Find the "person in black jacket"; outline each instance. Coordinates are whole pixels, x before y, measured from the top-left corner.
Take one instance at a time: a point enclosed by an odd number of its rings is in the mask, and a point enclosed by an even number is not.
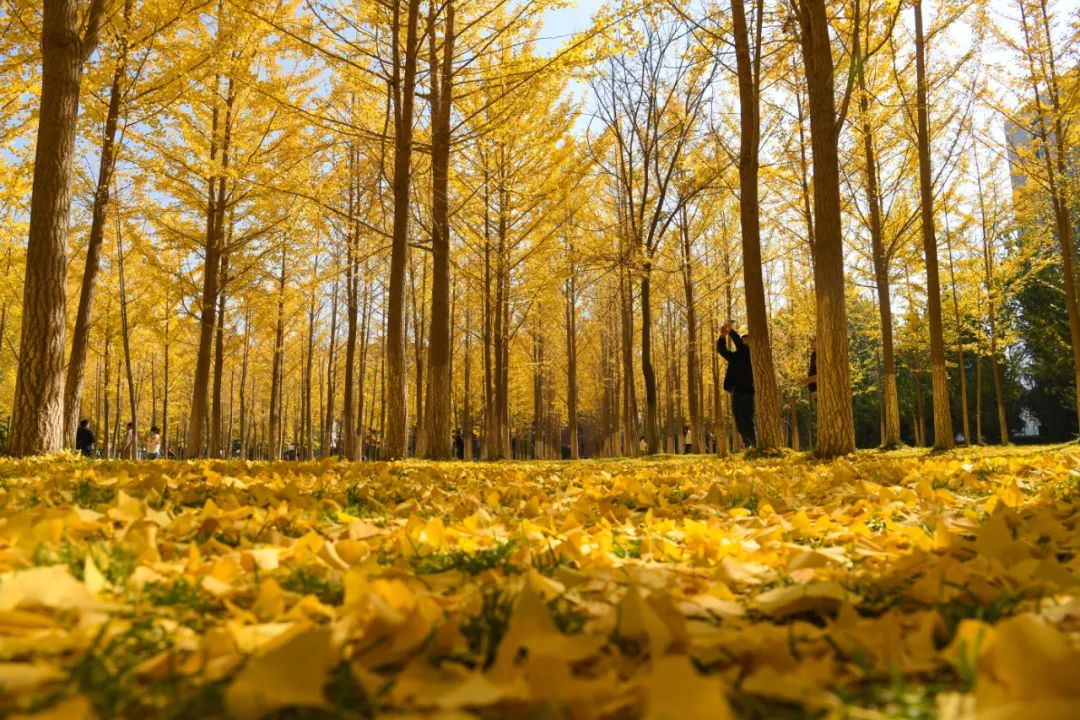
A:
[[[810,347],[809,364],[807,372],[807,377],[803,380],[803,384],[807,386],[809,392],[810,402],[809,433],[809,440],[811,449],[814,449],[814,430],[816,409],[817,391],[818,390],[816,341],[816,337],[812,337],[810,343]]]
[[[90,423],[88,419],[81,419],[76,433],[75,446],[76,450],[84,456],[91,457],[94,452],[96,441],[95,435],[90,428]]]
[[[817,387],[817,364],[816,341],[816,337],[812,337],[810,343],[809,364],[807,374],[804,383],[808,388],[812,400],[816,399]]]
[[[750,338],[749,334],[740,336],[732,322],[726,322],[721,329],[721,336],[717,341],[717,351],[727,362],[727,369],[724,382],[724,390],[731,393],[733,413],[735,418],[736,428],[746,448],[752,448],[756,443],[754,412],[754,399],[755,393],[751,357],[749,344]],[[734,350],[728,348],[728,338],[733,343]]]

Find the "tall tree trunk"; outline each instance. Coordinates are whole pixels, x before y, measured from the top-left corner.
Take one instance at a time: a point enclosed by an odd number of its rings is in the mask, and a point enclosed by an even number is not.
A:
[[[346,286],[347,330],[346,338],[343,413],[341,432],[341,454],[350,461],[358,458],[355,433],[355,399],[356,351],[359,307],[358,284],[359,224],[357,217],[358,213],[358,151],[350,145],[349,152],[349,211],[351,223],[347,242],[346,263]]]
[[[473,443],[473,418],[471,400],[472,395],[471,380],[471,369],[472,365],[471,352],[471,342],[472,334],[470,305],[466,303],[465,318],[465,325],[463,330],[464,338],[464,352],[462,361],[463,367],[463,396],[462,400],[463,410],[462,428],[464,451],[464,460],[472,460],[474,456]]]
[[[79,37],[79,3],[75,0],[50,0],[44,3],[41,43],[42,59],[41,93],[23,296],[23,317],[8,452],[20,456],[58,452],[62,448],[64,436],[64,360],[66,325],[67,250],[71,196],[71,167],[74,151],[83,65],[96,46],[107,0],[92,0],[86,16],[86,33]]]
[[[111,340],[110,313],[111,307],[106,307],[106,324],[104,330],[104,347],[103,358],[104,368],[103,387],[104,423],[98,427],[98,434],[103,440],[102,456],[107,459],[111,458],[111,437],[110,432],[111,406],[109,398],[111,362]]]
[[[484,157],[483,208],[484,242],[483,255],[482,335],[483,393],[484,437],[482,447],[482,457],[486,460],[492,459],[492,440],[495,430],[494,393],[494,346],[493,281],[489,178],[486,161]]]
[[[91,315],[97,276],[99,272],[112,177],[116,161],[116,141],[123,93],[122,84],[127,72],[128,46],[126,35],[121,34],[118,54],[113,74],[99,160],[98,176],[91,216],[91,224],[78,306],[72,336],[71,352],[67,369],[64,393],[65,440],[73,443],[79,419],[87,350],[91,326]],[[130,19],[132,0],[125,0],[124,7],[125,26]]]
[[[357,458],[363,460],[366,434],[366,428],[364,420],[367,366],[367,361],[369,349],[369,332],[372,300],[369,284],[367,278],[366,262],[361,281],[363,289],[361,308],[361,318],[359,360],[357,380],[357,400],[356,427],[354,428]]]
[[[687,330],[687,394],[692,434],[692,448],[695,453],[704,453],[704,440],[703,403],[697,313],[694,289],[692,248],[691,234],[685,206],[682,211],[683,219],[680,228],[682,243],[683,267],[683,286],[686,308]]]
[[[916,444],[924,447],[928,445],[926,434],[925,423],[924,393],[920,370],[915,370],[914,375],[916,402]]]
[[[543,394],[543,374],[544,353],[543,338],[537,329],[532,333],[533,347],[533,443],[533,459],[545,459],[543,436],[543,415],[544,411]]]
[[[424,448],[426,456],[433,459],[452,458],[451,419],[450,272],[449,205],[448,190],[454,69],[455,18],[453,0],[446,0],[442,64],[440,69],[435,46],[434,20],[436,0],[431,0],[432,21],[428,30],[430,42],[431,82],[432,234],[432,263],[431,318],[428,343],[427,384],[427,406],[424,414],[425,436]]]
[[[161,450],[162,458],[169,458],[170,435],[169,428],[170,366],[170,347],[171,343],[170,330],[170,320],[169,291],[166,287],[163,353],[163,390],[162,407]]]
[[[568,276],[565,282],[566,316],[567,388],[567,419],[569,439],[569,458],[576,461],[580,456],[578,426],[577,332],[577,282],[573,240],[568,240],[567,245],[568,267]]]
[[[219,276],[218,303],[216,322],[216,335],[215,339],[211,407],[210,450],[209,455],[214,458],[222,457],[223,446],[222,437],[223,403],[222,399],[224,363],[224,332],[226,301],[226,290],[229,279],[229,253],[225,250],[221,256]]]
[[[406,385],[405,278],[409,252],[408,247],[411,181],[410,177],[413,140],[413,114],[418,46],[418,21],[420,0],[408,0],[404,54],[402,59],[400,43],[401,38],[400,5],[394,1],[393,54],[392,80],[395,116],[395,162],[393,184],[394,210],[386,340],[386,380],[387,422],[384,431],[384,454],[387,459],[400,459],[406,455],[408,436]]]
[[[234,423],[235,373],[235,369],[233,366],[230,370],[229,397],[228,420],[225,429],[224,458],[233,458],[232,443]]]
[[[334,449],[334,439],[333,434],[335,419],[335,408],[337,365],[336,350],[338,303],[338,283],[335,272],[335,279],[332,292],[331,303],[331,318],[329,344],[327,356],[327,367],[326,400],[324,413],[322,417],[322,435],[320,443],[320,453],[323,458],[328,457]]]
[[[226,174],[228,169],[234,96],[234,80],[228,79],[224,121],[221,128],[221,169],[209,179],[207,210],[207,222],[200,329],[187,440],[187,457],[202,457],[205,451],[205,422],[208,415],[211,355],[216,324],[216,315],[219,286],[220,257],[224,249],[224,225],[226,194]],[[211,164],[217,160],[218,110],[216,106],[212,115],[210,156]]]
[[[644,432],[648,454],[655,454],[658,450],[657,419],[657,396],[656,377],[652,360],[652,325],[651,292],[651,259],[647,259],[641,279],[641,316],[642,320],[641,337],[641,361],[645,392],[645,415]]]
[[[304,367],[303,394],[304,399],[302,424],[304,439],[304,446],[306,459],[310,460],[314,457],[313,420],[313,374],[314,360],[315,326],[317,311],[317,286],[313,285],[308,314],[308,334]],[[318,256],[316,256],[314,264],[313,277],[318,277]],[[243,386],[243,378],[241,384],[241,393]]]
[[[711,357],[711,365],[713,389],[713,401],[712,405],[713,421],[713,430],[716,446],[715,451],[717,455],[724,456],[728,455],[727,432],[727,425],[723,399],[718,353],[712,352]],[[714,337],[718,336],[718,326],[714,316],[711,322],[711,335]]]
[[[117,208],[116,230],[118,275],[120,298],[121,335],[124,354],[124,360],[128,393],[130,421],[135,429],[137,438],[138,421],[137,414],[136,392],[133,371],[130,338],[132,329],[128,319],[128,303],[126,287],[125,266],[125,253],[123,243],[123,232],[118,210]],[[137,460],[137,442],[133,441],[125,459]]]
[[[784,443],[779,394],[771,346],[762,270],[758,187],[760,131],[760,59],[764,8],[762,0],[755,2],[755,45],[752,59],[744,2],[740,0],[731,0],[740,100],[740,215],[742,235],[744,289],[746,304],[755,394],[755,414],[756,436],[759,449],[766,452],[779,452]]]
[[[1008,427],[1002,391],[1000,372],[998,363],[997,326],[997,317],[994,282],[995,268],[992,232],[988,215],[980,165],[977,150],[973,155],[977,193],[979,204],[981,235],[983,256],[984,288],[987,296],[986,305],[992,376],[994,386],[1000,439],[1000,444],[1005,445],[1009,444]],[[981,434],[977,440],[982,441]]]
[[[967,381],[966,361],[964,351],[962,319],[959,306],[958,290],[956,280],[951,234],[949,230],[948,213],[948,207],[945,205],[945,233],[947,256],[955,324],[957,336],[956,340],[958,357],[958,377],[960,388],[960,392],[963,436],[966,443],[973,444],[971,439]]]
[[[878,180],[876,155],[870,121],[869,93],[866,86],[865,75],[860,70],[859,79],[859,100],[861,112],[866,191],[869,208],[873,263],[878,300],[878,306],[882,337],[882,359],[884,371],[882,392],[883,408],[882,448],[892,449],[900,445],[900,419],[893,328],[889,269],[890,257],[883,235],[881,202]]]
[[[927,89],[925,67],[925,48],[921,0],[913,0],[915,27],[917,86],[917,139],[920,174],[920,204],[923,244],[926,269],[927,313],[930,341],[931,373],[934,425],[934,448],[940,450],[951,449],[954,443],[948,384],[948,376],[944,348],[944,335],[941,306],[937,240],[934,222],[932,175],[931,171]]]
[[[984,436],[983,427],[983,366],[981,354],[981,348],[977,348],[974,355],[975,369],[975,397],[976,401],[975,424],[976,425],[974,438],[968,438],[969,444],[978,445],[982,445]]]
[[[274,340],[268,434],[270,443],[269,450],[270,459],[276,461],[281,459],[282,455],[281,441],[283,428],[282,417],[282,394],[284,339],[284,297],[286,281],[286,254],[283,246],[282,250],[278,290],[277,313]]]
[[[427,306],[428,264],[426,254],[421,253],[421,285],[418,293],[415,282],[417,270],[414,263],[410,269],[410,276],[413,336],[413,354],[415,362],[413,398],[415,402],[414,411],[414,423],[411,433],[412,445],[409,449],[416,457],[425,455],[422,445],[422,431],[424,426],[423,413],[424,407],[425,361],[426,357],[425,346],[427,327]]]
[[[818,398],[819,420],[817,450],[819,456],[827,458],[847,454],[855,449],[854,426],[851,394],[842,230],[840,206],[838,146],[839,126],[835,105],[834,70],[828,18],[824,0],[799,0],[802,49],[807,79],[813,159],[813,183],[815,226],[814,269],[818,350]]]
[[[622,368],[623,401],[622,406],[622,445],[621,454],[631,456],[639,455],[638,429],[636,395],[636,389],[634,380],[633,341],[634,328],[633,321],[633,279],[624,265],[620,270],[620,285]]]
[[[248,374],[251,330],[251,315],[250,308],[245,310],[244,323],[244,345],[242,355],[239,394],[239,421],[240,459],[248,460],[248,443],[250,419],[250,409],[248,404],[246,391]]]
[[[114,450],[118,447],[122,448],[119,437],[121,422],[121,385],[122,381],[121,370],[121,365],[122,359],[118,358],[116,363],[115,388],[115,392],[114,399],[116,411],[112,432],[112,445]],[[126,455],[123,459],[127,459]]]
[[[1072,216],[1073,205],[1067,191],[1069,183],[1069,165],[1073,157],[1067,145],[1069,135],[1063,126],[1059,84],[1045,5],[1041,6],[1044,31],[1047,38],[1046,56],[1036,59],[1036,50],[1025,1],[1019,0],[1019,6],[1025,43],[1024,48],[1032,83],[1036,125],[1035,132],[1040,148],[1037,154],[1043,161],[1062,262],[1065,300],[1070,328],[1070,343],[1073,356],[1075,409],[1080,427],[1080,306],[1076,288],[1076,247],[1074,243]],[[1046,88],[1040,89],[1037,65],[1043,69],[1042,75]],[[1045,105],[1049,100],[1052,117],[1048,119]]]

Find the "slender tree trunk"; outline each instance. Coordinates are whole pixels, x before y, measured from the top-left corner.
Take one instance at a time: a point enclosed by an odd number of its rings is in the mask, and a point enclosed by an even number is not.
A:
[[[983,256],[984,288],[986,293],[986,313],[989,336],[989,347],[992,375],[995,392],[997,414],[1001,445],[1009,445],[1009,436],[998,362],[998,350],[997,313],[995,299],[996,294],[994,286],[995,262],[993,251],[992,229],[988,215],[978,154],[977,151],[972,153],[980,215],[981,236]],[[981,434],[978,439],[982,441]]]
[[[315,331],[316,316],[318,311],[317,302],[317,287],[313,287],[310,302],[308,314],[309,325],[304,368],[303,392],[304,400],[302,425],[304,437],[304,444],[306,459],[310,460],[314,457],[313,420],[313,378]],[[318,277],[318,255],[314,263],[313,277]],[[243,378],[241,384],[241,393],[243,385]]]
[[[818,400],[819,420],[817,450],[819,456],[827,458],[851,453],[855,447],[851,392],[844,268],[843,238],[840,207],[838,145],[839,129],[835,105],[834,70],[828,18],[824,0],[799,0],[803,57],[807,78],[813,160],[813,185],[815,225],[814,268],[818,349]]]
[[[121,333],[129,403],[130,421],[135,429],[137,438],[138,427],[136,391],[133,373],[131,350],[130,345],[131,327],[128,320],[128,304],[126,288],[125,268],[125,253],[123,245],[123,233],[118,209],[116,224],[118,277],[119,282]],[[137,460],[137,443],[133,440],[132,445],[127,448],[127,453],[124,459]],[[119,398],[117,406],[119,416]]]
[[[231,78],[227,84],[225,115],[221,130],[221,171],[210,177],[207,208],[207,224],[200,331],[187,440],[187,457],[202,457],[205,451],[205,421],[208,416],[208,394],[210,382],[211,354],[216,326],[216,313],[220,279],[219,268],[221,255],[224,250],[224,225],[226,194],[226,173],[228,169],[234,98],[234,83]],[[211,164],[217,159],[218,111],[216,107],[213,112],[211,127],[212,137],[210,152]]]
[[[470,305],[466,304],[463,333],[464,337],[464,350],[462,362],[463,366],[463,416],[462,425],[464,452],[464,460],[472,460],[474,456],[473,419],[471,400],[472,394],[471,381],[472,369],[471,343],[472,333]]]
[[[246,394],[249,360],[251,329],[251,316],[250,309],[246,309],[244,320],[244,345],[242,353],[240,386],[239,387],[239,421],[240,459],[248,460],[248,442],[250,419],[250,412]]]
[[[451,426],[450,265],[449,211],[448,189],[453,88],[453,66],[455,33],[453,0],[446,0],[442,64],[440,69],[435,45],[434,10],[437,1],[431,0],[433,25],[428,30],[431,46],[430,55],[432,84],[431,103],[432,126],[431,135],[432,181],[432,263],[431,318],[428,345],[427,405],[424,415],[425,438],[424,447],[426,456],[433,459],[446,459],[452,457]]]
[[[532,333],[533,347],[533,443],[533,459],[544,459],[543,429],[543,386],[542,371],[544,360],[543,338],[537,330]]]
[[[228,282],[229,254],[226,250],[221,256],[219,276],[218,303],[216,322],[216,335],[215,339],[211,407],[210,450],[209,456],[220,459],[223,449],[222,436],[223,402],[222,398],[224,363],[224,347],[225,341],[224,332],[226,301],[226,290]]]
[[[917,138],[920,172],[920,203],[923,245],[926,266],[927,316],[930,340],[931,372],[934,424],[934,448],[940,450],[951,449],[954,443],[948,384],[948,375],[944,349],[944,335],[941,306],[937,240],[934,222],[932,175],[931,171],[927,89],[925,69],[925,42],[923,33],[922,6],[921,0],[914,0],[918,116]]]
[[[568,267],[568,276],[565,282],[566,313],[567,373],[567,417],[570,459],[577,460],[580,456],[580,450],[578,428],[578,390],[577,367],[577,281],[573,242],[569,239],[567,243]]]
[[[372,301],[365,264],[365,270],[362,276],[358,281],[362,283],[363,293],[361,305],[361,318],[359,358],[359,364],[357,378],[357,402],[356,425],[353,431],[355,436],[357,458],[361,460],[365,459],[364,454],[366,431],[364,420],[367,366],[369,347],[370,306]]]
[[[874,270],[882,337],[882,359],[884,371],[882,392],[883,406],[883,421],[882,448],[890,449],[900,445],[900,420],[892,316],[889,268],[890,257],[883,237],[881,204],[878,180],[876,155],[870,121],[869,95],[864,74],[859,72],[859,100],[862,119],[862,134],[865,169],[866,192],[869,206],[870,226]]]
[[[489,178],[485,159],[483,193],[484,197],[483,204],[484,226],[482,318],[483,316],[482,335],[484,436],[482,446],[482,457],[486,460],[493,459],[492,450],[492,439],[495,431],[494,392],[494,345],[493,284]]]
[[[111,306],[106,311],[106,324],[104,330],[104,351],[103,355],[104,369],[103,385],[104,423],[97,428],[99,435],[105,441],[102,450],[102,456],[107,459],[111,457],[111,442],[110,429],[111,407],[109,397],[111,361],[111,339],[110,314]]]
[[[128,47],[125,35],[119,40],[119,50],[113,74],[99,160],[98,176],[91,216],[91,224],[78,308],[73,329],[71,351],[67,370],[64,394],[65,410],[65,440],[73,443],[79,419],[87,350],[91,326],[91,316],[97,276],[100,266],[113,171],[116,160],[116,141],[123,93],[122,84],[127,72]],[[130,17],[132,0],[125,0],[124,9],[125,25]]]
[[[745,293],[755,394],[755,420],[757,444],[763,452],[778,452],[784,444],[780,403],[768,324],[768,313],[762,276],[759,205],[760,76],[761,30],[764,8],[761,0],[755,3],[756,28],[754,54],[752,59],[744,1],[732,0],[731,4],[736,53],[740,102],[740,215],[742,236],[744,289]]]
[[[358,210],[357,183],[357,150],[350,146],[349,153],[349,210],[351,225],[347,242],[346,265],[346,306],[347,324],[345,360],[343,412],[341,435],[341,452],[345,458],[355,461],[358,457],[355,434],[355,416],[356,390],[355,386],[356,364],[356,351],[359,307],[358,277],[359,229],[357,217]]]
[[[169,303],[168,289],[166,288],[163,353],[163,387],[162,408],[161,449],[162,457],[167,459],[169,455],[170,436],[169,425],[170,369],[170,348],[171,344],[170,329],[170,321],[171,309]]]
[[[234,421],[235,375],[235,368],[231,368],[230,371],[228,419],[225,430],[224,457],[232,459],[233,455],[232,444]]]
[[[699,344],[696,302],[694,290],[692,244],[689,225],[684,207],[682,212],[683,221],[680,225],[683,256],[683,285],[686,307],[687,329],[687,394],[693,450],[696,454],[704,452],[704,443],[703,400],[701,374],[701,363],[699,357]]]
[[[917,370],[914,373],[916,400],[916,444],[924,447],[928,445],[928,441],[926,436],[924,396],[921,371]]]
[[[116,412],[112,432],[112,444],[115,453],[116,448],[120,448],[120,453],[123,453],[123,448],[120,444],[119,436],[121,423],[121,385],[122,381],[121,370],[121,359],[117,359],[116,365],[115,386],[115,393],[114,397]],[[121,459],[127,459],[126,455]]]
[[[413,131],[413,114],[418,46],[418,21],[420,0],[408,0],[404,54],[402,59],[401,44],[400,3],[394,2],[393,55],[393,84],[395,119],[395,164],[393,184],[394,208],[386,342],[387,425],[384,429],[384,454],[387,459],[400,459],[406,455],[408,436],[406,385],[405,278],[409,252],[408,245],[411,183],[410,179]]]
[[[51,0],[44,4],[41,44],[42,58],[41,91],[23,297],[23,316],[8,451],[16,457],[57,452],[62,448],[64,436],[64,358],[66,331],[67,250],[71,196],[71,168],[74,152],[83,64],[95,48],[106,4],[105,0],[92,0],[86,16],[86,34],[80,37],[79,4],[76,0]]]
[[[948,209],[946,205],[945,210],[945,231],[946,245],[952,300],[957,337],[958,369],[960,392],[963,436],[966,443],[972,444],[970,429],[970,424],[967,381],[966,361],[964,351],[962,319],[960,311],[951,236],[948,220]]]
[[[336,348],[338,304],[338,282],[335,275],[335,279],[332,292],[331,305],[331,319],[329,344],[327,356],[326,385],[326,401],[324,414],[322,418],[322,437],[320,443],[321,457],[328,457],[333,450],[334,439],[333,435],[334,425],[337,367]]]
[[[975,422],[976,426],[974,438],[968,438],[969,444],[978,445],[983,445],[983,366],[980,348],[977,348],[974,356],[976,380],[975,393],[976,403]]]
[[[282,388],[284,340],[284,298],[286,279],[286,254],[283,246],[282,250],[279,281],[277,308],[272,365],[271,391],[269,413],[269,426],[268,430],[270,446],[269,451],[270,459],[276,461],[281,459],[282,453],[281,441],[283,425],[282,420]]]
[[[414,357],[415,361],[414,382],[414,422],[412,430],[412,441],[413,445],[410,449],[415,456],[422,456],[426,454],[422,444],[422,431],[424,427],[424,407],[426,370],[426,355],[425,344],[427,329],[427,306],[428,266],[427,255],[421,253],[421,284],[418,292],[415,283],[417,270],[414,263],[411,268],[410,277],[411,290]]]
[[[655,454],[658,450],[657,419],[657,408],[658,404],[656,378],[652,360],[652,330],[651,287],[651,259],[648,259],[641,278],[641,316],[642,320],[641,337],[641,363],[646,397],[645,404],[645,423],[644,431],[648,454]]]
[[[621,328],[622,340],[622,383],[623,387],[622,420],[622,448],[621,453],[632,457],[640,454],[638,438],[638,430],[636,396],[634,378],[633,347],[633,279],[624,266],[620,271]]]
[[[1036,126],[1035,133],[1039,142],[1038,157],[1044,161],[1046,177],[1062,262],[1065,300],[1070,328],[1070,343],[1073,356],[1075,409],[1080,427],[1080,309],[1076,287],[1076,248],[1073,235],[1072,211],[1073,205],[1067,192],[1069,173],[1067,166],[1073,156],[1067,147],[1068,135],[1062,123],[1058,83],[1052,43],[1048,43],[1045,52],[1048,57],[1035,58],[1037,52],[1025,1],[1020,0],[1018,4],[1020,12],[1025,43],[1025,52],[1032,84]],[[1048,119],[1045,104],[1049,100],[1054,115]],[[1040,74],[1047,88],[1041,89],[1039,85]],[[1048,27],[1045,8],[1043,8],[1044,27]],[[1037,65],[1044,70],[1038,73]]]

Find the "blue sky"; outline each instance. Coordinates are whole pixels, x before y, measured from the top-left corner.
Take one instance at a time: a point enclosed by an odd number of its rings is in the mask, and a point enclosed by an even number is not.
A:
[[[546,52],[550,52],[557,48],[567,36],[586,29],[594,13],[603,5],[605,0],[577,0],[576,6],[549,12],[545,20],[540,47]]]

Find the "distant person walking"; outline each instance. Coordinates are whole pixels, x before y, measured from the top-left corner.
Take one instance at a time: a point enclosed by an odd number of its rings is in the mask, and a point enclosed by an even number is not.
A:
[[[84,418],[80,420],[76,434],[75,445],[76,450],[85,457],[93,457],[95,450],[96,438],[93,432],[90,428],[90,421]]]
[[[755,447],[756,441],[754,410],[755,392],[749,343],[750,334],[740,335],[730,320],[721,327],[721,336],[717,341],[717,352],[728,362],[723,388],[732,395],[732,404],[736,427],[745,448]],[[735,350],[728,347],[729,338]]]
[[[160,429],[156,426],[152,426],[146,444],[146,459],[155,460],[160,458],[161,440]]]

